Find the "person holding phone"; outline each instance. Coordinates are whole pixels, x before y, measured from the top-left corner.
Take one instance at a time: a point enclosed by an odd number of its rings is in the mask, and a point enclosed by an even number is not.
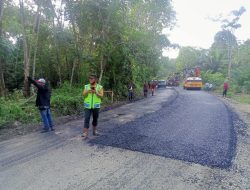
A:
[[[89,77],[89,84],[85,85],[84,88],[83,94],[84,98],[84,111],[85,115],[83,132],[82,136],[85,140],[86,139],[88,138],[88,134],[89,126],[91,115],[93,116],[92,124],[93,128],[93,134],[94,136],[98,136],[97,128],[99,113],[100,108],[101,104],[101,99],[103,96],[103,87],[99,84],[97,83],[97,79],[96,75],[92,74]]]

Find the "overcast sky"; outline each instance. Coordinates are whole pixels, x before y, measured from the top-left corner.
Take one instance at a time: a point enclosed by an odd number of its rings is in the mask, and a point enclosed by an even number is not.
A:
[[[220,23],[213,22],[208,18],[210,17],[214,18],[219,16],[221,14],[226,19],[232,10],[238,10],[241,6],[245,7],[246,11],[241,17],[239,23],[243,26],[236,30],[235,34],[238,40],[245,41],[246,39],[250,39],[250,0],[172,0],[174,8],[176,12],[177,24],[175,28],[171,31],[164,31],[164,33],[167,33],[169,38],[172,43],[177,43],[182,46],[188,46],[199,47],[208,49],[213,42],[214,35],[221,30]],[[178,51],[164,51],[164,55],[169,57],[174,58],[178,55]]]

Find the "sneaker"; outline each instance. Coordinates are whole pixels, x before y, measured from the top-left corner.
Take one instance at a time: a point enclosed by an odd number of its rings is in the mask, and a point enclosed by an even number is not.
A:
[[[93,130],[93,136],[100,136],[100,134],[96,131],[98,130]]]
[[[51,131],[55,131],[55,129],[53,128],[51,128]]]

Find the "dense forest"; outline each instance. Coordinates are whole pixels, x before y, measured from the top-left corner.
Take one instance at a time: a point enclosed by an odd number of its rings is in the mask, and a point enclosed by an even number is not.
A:
[[[209,49],[203,49],[192,47],[181,47],[169,41],[168,37],[161,32],[167,28],[171,30],[176,24],[176,15],[170,0],[46,0],[0,0],[0,96],[1,106],[0,111],[1,117],[0,125],[10,120],[21,120],[20,116],[28,121],[35,110],[27,106],[27,98],[34,94],[32,89],[27,79],[28,75],[34,78],[45,77],[55,90],[52,99],[52,105],[58,109],[60,114],[68,114],[81,109],[79,105],[82,99],[81,92],[83,85],[87,82],[87,78],[90,73],[96,73],[100,82],[106,90],[112,90],[119,99],[127,95],[127,84],[132,81],[135,85],[138,92],[141,91],[143,83],[153,79],[165,79],[173,73],[181,72],[187,68],[200,67],[203,80],[214,84],[215,88],[220,88],[224,80],[228,79],[233,93],[250,93],[250,40],[238,41],[234,32],[241,27],[239,23],[240,17],[246,11],[243,7],[238,10],[232,11],[230,19],[226,17],[215,22],[221,22],[221,30],[214,35],[214,42]],[[162,55],[163,49],[180,47],[179,56],[175,59],[170,59]]]
[[[93,72],[97,74],[99,78],[99,82],[103,84],[106,89],[111,89],[118,93],[123,91],[125,85],[131,81],[135,81],[140,84],[157,75],[161,67],[169,62],[167,58],[162,57],[162,49],[171,46],[166,36],[162,34],[163,28],[170,28],[174,26],[175,18],[175,14],[169,0],[150,1],[102,0],[59,0],[55,1],[51,0],[22,0],[18,1],[1,1],[1,15],[0,19],[1,27],[1,95],[5,94],[6,90],[11,91],[22,88],[25,96],[30,96],[30,88],[27,80],[27,76],[38,77],[44,77],[48,79],[53,87],[58,87],[67,81],[72,85],[84,84],[89,73]]]

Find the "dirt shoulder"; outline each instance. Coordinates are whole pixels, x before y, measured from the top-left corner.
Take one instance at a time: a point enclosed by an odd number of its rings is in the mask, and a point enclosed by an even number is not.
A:
[[[250,104],[246,104],[240,103],[232,99],[227,98],[223,98],[217,95],[223,102],[231,108],[232,108],[234,112],[238,114],[239,118],[247,125],[246,127],[246,131],[249,136],[250,133],[250,128],[249,130],[250,122]]]

